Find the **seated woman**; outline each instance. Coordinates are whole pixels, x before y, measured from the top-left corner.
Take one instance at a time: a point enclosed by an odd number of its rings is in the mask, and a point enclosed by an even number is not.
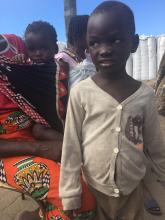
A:
[[[40,200],[44,203],[46,212],[45,217],[46,220],[57,219],[62,219],[67,220],[68,218],[62,211],[63,207],[58,193],[60,165],[59,163],[61,155],[62,136],[63,128],[61,121],[60,114],[55,108],[57,99],[56,98],[55,76],[59,77],[60,75],[54,62],[54,55],[58,49],[56,42],[57,38],[55,30],[48,22],[38,22],[34,22],[28,26],[25,32],[25,43],[27,50],[28,57],[21,55],[21,59],[24,59],[24,65],[13,64],[4,62],[0,67],[1,72],[0,77],[1,86],[0,89],[0,99],[5,96],[5,102],[1,102],[0,107],[0,152],[1,156],[0,165],[0,181],[22,192],[26,192],[36,200]],[[87,219],[92,219],[95,205],[93,198],[89,193],[84,183],[83,184],[84,193],[82,199],[84,205],[75,215],[75,219],[84,218],[84,214]],[[44,218],[41,212],[23,212],[19,220],[40,219]],[[30,58],[30,64],[27,63],[27,58]],[[16,61],[18,57],[14,59]]]

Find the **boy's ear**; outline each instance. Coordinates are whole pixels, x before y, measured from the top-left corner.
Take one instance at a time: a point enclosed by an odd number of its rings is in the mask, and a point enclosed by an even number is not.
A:
[[[132,48],[131,53],[137,52],[135,51],[137,50],[139,43],[139,36],[140,35],[136,34],[133,36],[132,43]]]

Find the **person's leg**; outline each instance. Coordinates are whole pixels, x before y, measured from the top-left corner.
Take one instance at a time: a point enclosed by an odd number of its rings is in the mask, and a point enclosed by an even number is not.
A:
[[[165,116],[161,115],[159,115],[159,116],[160,125],[161,129],[163,135],[165,132]],[[164,135],[163,136],[165,139]],[[164,103],[164,105],[165,105],[165,104]]]
[[[89,188],[91,192],[94,196],[96,200],[97,205],[96,212],[96,216],[95,220],[117,220],[117,216],[120,205],[120,197],[111,197],[97,190],[90,186],[89,187]]]
[[[144,218],[144,214],[143,197],[143,193],[142,184],[138,184],[140,185],[130,194],[131,195],[125,196],[120,195],[120,197],[111,197],[100,192],[90,186],[89,188],[91,192],[92,192],[96,199],[97,205],[96,220],[143,220]]]
[[[146,176],[143,181],[143,185],[144,199],[144,206],[146,211],[153,215],[160,215],[162,214],[158,203],[155,198],[154,199],[151,193],[146,185],[146,180],[147,176]],[[148,168],[147,172],[151,172],[150,168],[149,170]]]
[[[69,220],[60,210],[62,210],[62,205],[61,200],[59,197],[58,189],[59,185],[59,178],[60,166],[53,161],[42,158],[36,157],[30,157],[19,157],[7,158],[2,160],[3,168],[3,172],[5,176],[4,181],[6,178],[6,183],[21,192],[27,193],[31,197],[38,202],[42,202],[45,209],[45,220],[51,219],[51,215],[54,215],[64,220]],[[24,212],[20,218],[24,218],[24,220],[29,219],[43,219],[39,217],[39,211],[37,210],[33,212]]]
[[[144,186],[144,206],[147,212],[148,212],[153,215],[160,215],[162,214],[158,203],[157,202],[153,197],[149,190]]]
[[[36,157],[16,157],[14,158],[8,158],[3,160],[1,168],[4,169],[0,171],[5,175],[4,181],[11,186],[15,188],[20,190],[20,192],[25,192],[37,201],[41,201],[44,205],[45,209],[45,219],[49,220],[54,217],[55,218],[63,220],[68,220],[68,217],[64,215],[62,209],[63,209],[61,200],[59,196],[59,183],[60,169],[60,165],[50,160],[42,158]],[[83,219],[83,216],[88,216],[88,219],[93,219],[95,206],[95,202],[87,187],[85,183],[83,183],[82,207],[77,214],[77,219]],[[32,212],[26,212],[23,217],[27,216],[27,219],[32,218]],[[34,214],[34,218],[36,218],[37,210]],[[42,218],[38,218],[37,220]]]
[[[143,189],[142,184],[139,184],[139,185],[130,195],[126,196],[121,196],[121,200],[120,207],[118,214],[118,220],[144,220],[144,209],[143,200],[144,202],[143,193]]]
[[[95,197],[97,202],[97,206],[96,219],[99,220],[114,220],[118,219],[123,220],[143,220],[144,212],[144,196],[145,194],[145,199],[148,198],[148,199],[153,197],[151,195],[147,190],[143,191],[144,187],[141,183],[129,196],[122,196],[118,198],[106,196],[106,195],[98,191],[91,187],[90,186],[90,191],[92,192]],[[155,209],[156,207],[156,203],[154,208]],[[158,214],[158,209],[157,212]]]

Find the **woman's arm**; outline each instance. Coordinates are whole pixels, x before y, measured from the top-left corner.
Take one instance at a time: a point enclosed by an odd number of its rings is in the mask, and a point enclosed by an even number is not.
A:
[[[51,160],[60,161],[61,158],[62,144],[63,135],[58,132],[54,130],[49,128],[45,128],[44,126],[39,125],[35,125],[33,129],[33,136],[39,140],[33,142],[23,141],[0,140],[0,157],[7,157],[20,156],[29,155],[43,157]]]

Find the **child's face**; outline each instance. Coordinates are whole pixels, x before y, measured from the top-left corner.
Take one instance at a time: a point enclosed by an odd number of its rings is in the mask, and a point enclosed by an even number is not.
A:
[[[123,18],[111,13],[99,13],[90,17],[88,25],[87,36],[87,40],[89,51],[91,55],[92,60],[96,67],[99,72],[103,73],[114,74],[118,74],[125,71],[126,62],[131,52],[135,52],[137,48],[138,44],[138,35],[131,34],[127,25],[123,20]]]
[[[58,47],[56,43],[52,42],[52,40],[47,36],[45,36],[41,34],[31,33],[33,32],[26,34],[25,42],[27,49],[28,55],[31,60],[36,63],[45,63],[53,60],[54,59],[54,55],[58,52]]]

